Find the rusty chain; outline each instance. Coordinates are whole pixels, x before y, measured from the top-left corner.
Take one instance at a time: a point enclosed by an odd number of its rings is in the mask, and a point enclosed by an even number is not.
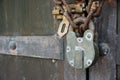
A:
[[[60,6],[63,12],[62,14],[64,15],[69,22],[72,27],[74,32],[75,32],[77,36],[82,36],[85,30],[88,29],[88,25],[91,19],[94,17],[98,16],[101,10],[104,0],[99,1],[89,0],[88,5],[87,4],[86,8],[82,9],[84,10],[80,12],[86,11],[88,15],[87,16],[85,21],[83,22],[79,21],[79,22],[83,23],[78,25],[74,22],[74,18],[77,18],[73,16],[75,16],[75,14],[72,14],[72,11],[69,5],[70,4],[67,4],[66,0],[53,0],[55,4],[59,6],[59,8]],[[78,18],[81,16],[76,17]]]
[[[88,14],[88,15],[84,23],[85,24],[80,25],[79,29],[80,27],[80,31],[82,28],[83,31],[87,29],[89,27],[87,27],[89,22],[91,19],[91,18],[96,16],[99,15],[100,12],[103,4],[104,0],[101,1],[100,5],[95,7],[96,6],[92,6],[92,1],[94,0],[90,0],[88,6],[87,10]],[[95,4],[96,4],[96,3],[95,2]],[[97,7],[99,8],[96,8]]]

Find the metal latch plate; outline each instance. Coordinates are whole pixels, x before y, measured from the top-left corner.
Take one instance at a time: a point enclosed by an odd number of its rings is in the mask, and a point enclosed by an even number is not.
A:
[[[63,57],[63,39],[60,39],[55,35],[51,36],[18,36],[14,37],[8,36],[0,36],[0,54],[16,55],[21,56],[36,57],[40,58],[55,59],[61,59],[62,61]]]

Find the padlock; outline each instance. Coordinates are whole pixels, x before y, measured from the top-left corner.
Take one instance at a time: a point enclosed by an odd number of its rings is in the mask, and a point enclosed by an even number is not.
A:
[[[94,30],[93,30],[90,28],[85,31],[83,35],[83,37],[76,37],[74,32],[73,31],[71,25],[69,28],[68,34],[66,36],[66,43],[67,41],[66,47],[66,51],[65,55],[66,53],[66,58],[68,62],[73,68],[80,69],[85,69],[89,67],[96,61],[98,54],[98,50],[97,46],[94,41]],[[93,27],[94,25],[92,21],[90,21],[89,26],[89,27]]]

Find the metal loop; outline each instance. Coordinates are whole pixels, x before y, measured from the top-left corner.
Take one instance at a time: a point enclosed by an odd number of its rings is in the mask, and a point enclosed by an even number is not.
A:
[[[87,18],[83,17],[81,17],[74,19],[74,21],[72,22],[76,23],[76,24],[81,22],[82,23],[84,23],[85,22]],[[95,31],[95,27],[93,22],[94,21],[90,20],[88,26],[88,28],[94,32]],[[82,31],[85,31],[86,30],[84,27],[79,27],[80,31],[82,29],[80,28],[84,28]],[[83,24],[81,24],[81,25],[82,25]],[[84,29],[85,29],[85,30],[84,30]]]

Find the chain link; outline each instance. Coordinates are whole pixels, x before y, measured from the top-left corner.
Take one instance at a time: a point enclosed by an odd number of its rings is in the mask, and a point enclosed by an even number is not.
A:
[[[75,32],[77,37],[82,36],[85,30],[87,30],[89,28],[88,25],[91,19],[99,15],[100,12],[103,4],[104,2],[104,0],[99,1],[89,0],[88,4],[85,9],[84,6],[81,6],[81,3],[83,4],[85,3],[80,2],[77,3],[73,5],[77,5],[79,3],[79,5],[80,7],[76,7],[78,8],[82,7],[80,8],[82,9],[78,9],[82,11],[78,11],[82,13],[77,13],[76,11],[76,14],[74,8],[72,7],[71,9],[70,4],[67,4],[66,0],[53,0],[53,1],[57,6],[61,7],[61,9],[63,12],[63,14],[69,22],[72,27],[74,32]],[[88,15],[86,17],[86,21],[85,19],[83,23],[83,21],[76,24],[74,21],[74,19],[81,17],[82,14],[85,18],[85,16],[84,12],[86,11]],[[72,13],[73,11],[74,13]]]

